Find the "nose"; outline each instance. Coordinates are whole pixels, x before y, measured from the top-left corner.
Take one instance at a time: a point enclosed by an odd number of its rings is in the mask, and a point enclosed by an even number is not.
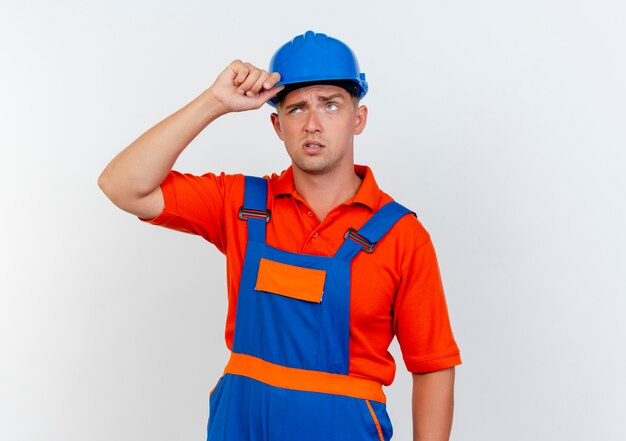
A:
[[[317,132],[321,132],[322,128],[320,117],[316,110],[311,110],[313,111],[308,112],[307,118],[305,124],[305,131],[310,133]]]

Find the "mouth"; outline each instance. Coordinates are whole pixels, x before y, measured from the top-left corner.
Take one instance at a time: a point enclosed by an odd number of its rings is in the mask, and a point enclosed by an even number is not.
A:
[[[303,147],[304,151],[310,154],[314,154],[322,150],[325,146],[322,144],[316,141],[307,141],[303,143]]]

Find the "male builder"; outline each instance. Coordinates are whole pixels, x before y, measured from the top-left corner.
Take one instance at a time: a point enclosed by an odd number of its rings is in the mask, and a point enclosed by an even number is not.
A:
[[[379,189],[369,168],[353,163],[353,138],[365,129],[368,109],[359,103],[369,87],[352,51],[339,40],[309,31],[282,46],[274,55],[268,72],[238,60],[231,63],[207,90],[183,108],[146,132],[109,163],[98,183],[115,205],[151,223],[200,235],[226,254],[229,304],[225,336],[231,356],[223,375],[210,397],[208,440],[342,440],[390,440],[392,431],[381,386],[392,383],[396,364],[387,350],[394,335],[398,338],[405,364],[413,374],[413,408],[414,440],[440,441],[449,439],[453,406],[454,366],[461,362],[451,330],[434,251],[429,236],[413,214]],[[292,161],[287,171],[262,178],[210,173],[199,177],[171,171],[178,156],[201,131],[223,114],[260,108],[266,102],[276,108],[270,120]]]

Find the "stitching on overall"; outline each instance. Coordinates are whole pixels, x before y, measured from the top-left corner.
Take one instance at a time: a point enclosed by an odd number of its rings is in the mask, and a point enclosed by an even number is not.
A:
[[[377,417],[371,405],[369,400],[365,400],[366,403],[372,418],[377,430],[378,434],[379,437],[381,441],[385,441],[382,431],[382,430]]]

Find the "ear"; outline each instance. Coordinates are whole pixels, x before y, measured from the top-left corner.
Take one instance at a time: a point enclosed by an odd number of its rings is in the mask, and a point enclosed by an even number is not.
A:
[[[357,135],[361,134],[364,129],[366,125],[368,113],[368,109],[365,105],[361,105],[356,109],[355,122],[353,134]]]
[[[277,113],[272,113],[270,116],[272,124],[276,133],[281,140],[284,141],[284,139],[282,135],[282,130],[280,124],[279,118]]]

